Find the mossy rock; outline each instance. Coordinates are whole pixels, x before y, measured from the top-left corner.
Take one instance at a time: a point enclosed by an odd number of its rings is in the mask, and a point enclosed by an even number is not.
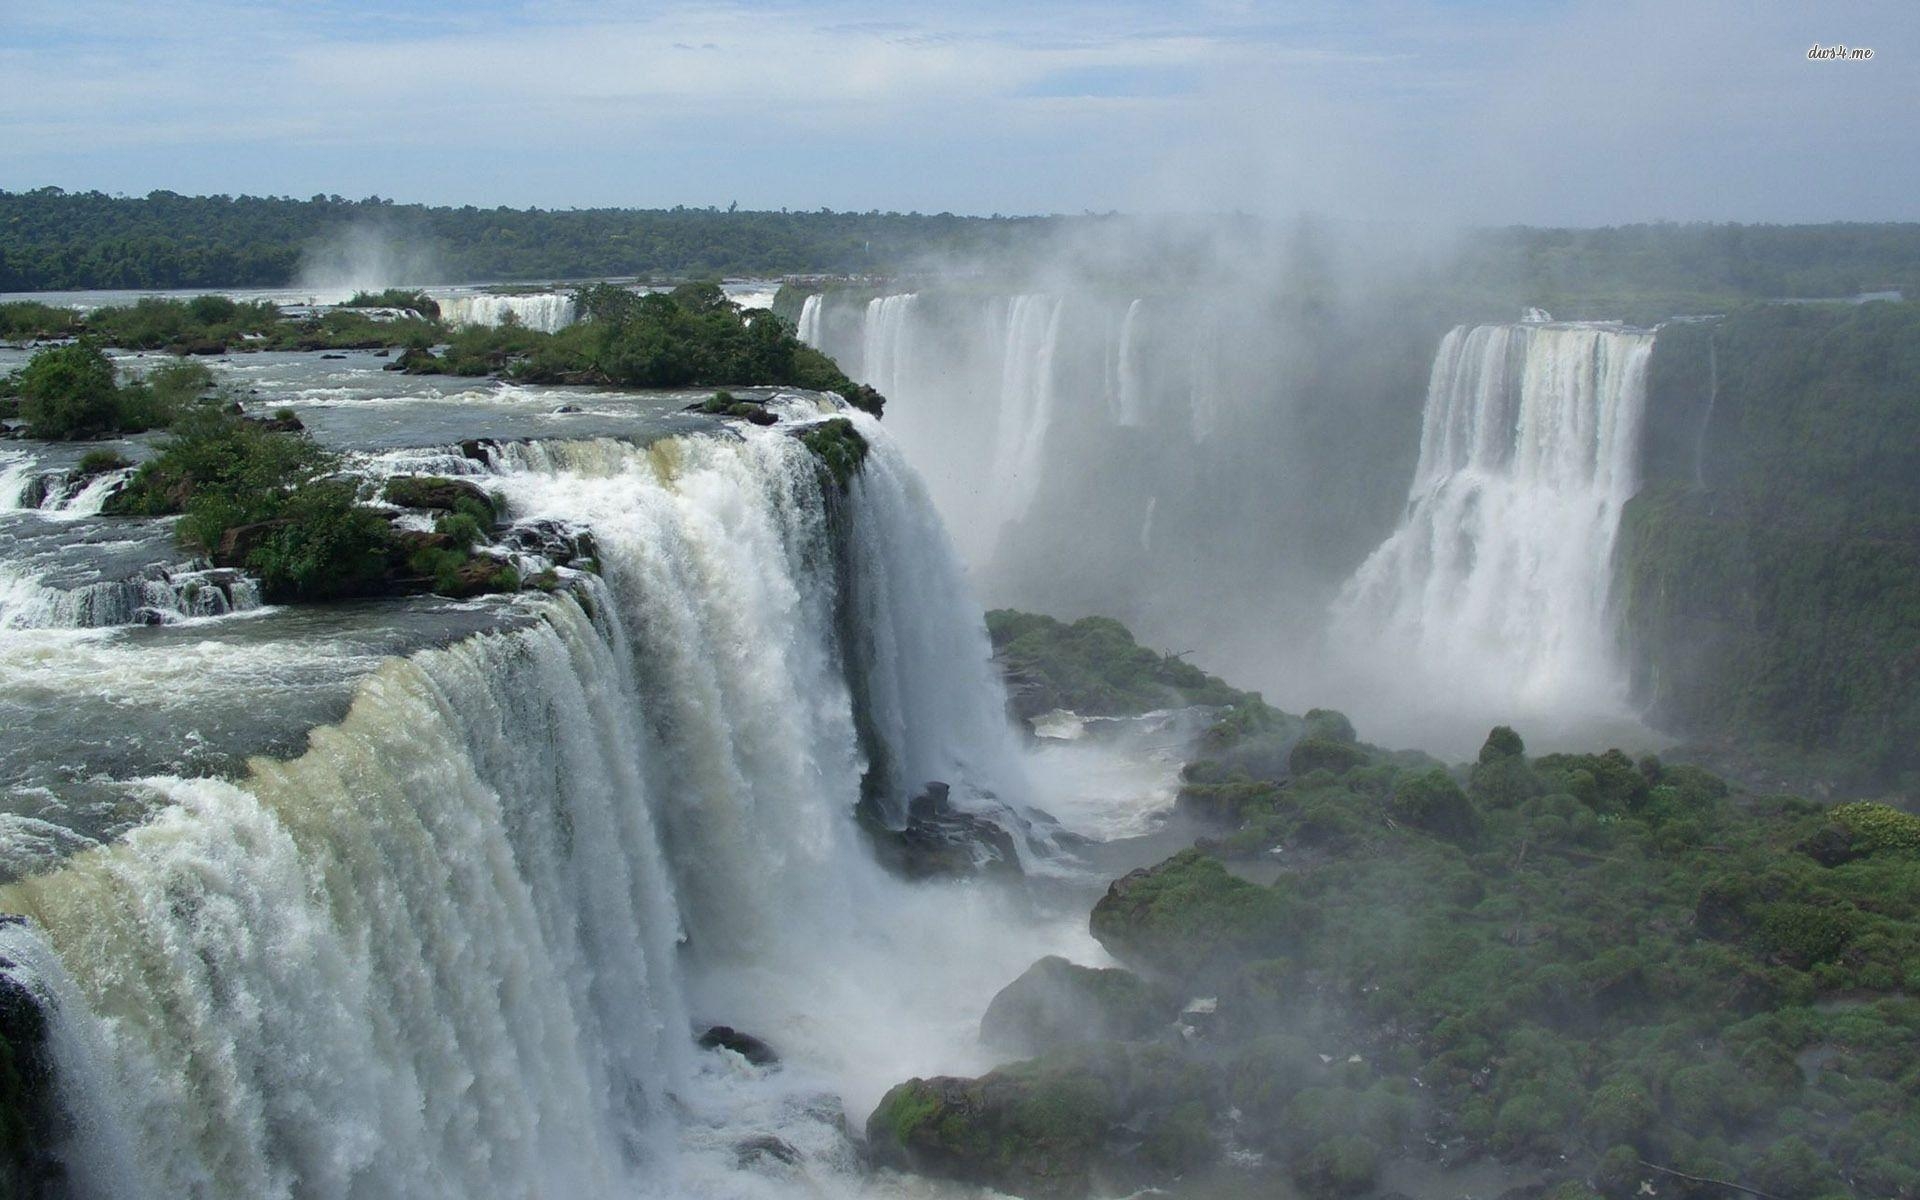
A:
[[[970,1079],[950,1077],[911,1080],[890,1089],[868,1120],[866,1130],[870,1155],[880,1164],[1042,1200],[1072,1200],[1095,1191],[1124,1191],[1166,1180],[1211,1160],[1218,1152],[1211,1131],[1215,1105],[1206,1070],[1171,1048],[1103,1043],[1074,1047]]]
[[[1307,737],[1353,745],[1358,743],[1356,730],[1347,716],[1336,710],[1315,708],[1308,711],[1304,716]]]
[[[1296,777],[1307,775],[1314,770],[1325,769],[1338,776],[1368,763],[1369,757],[1365,750],[1350,742],[1309,735],[1297,742],[1288,754],[1288,767],[1291,774]]]
[[[834,418],[808,427],[799,434],[801,441],[817,458],[828,475],[842,491],[846,490],[866,458],[869,445],[850,419]]]
[[[483,525],[491,525],[497,518],[497,510],[492,497],[478,485],[466,480],[435,476],[397,476],[388,480],[383,491],[384,498],[390,503],[402,507],[435,510],[466,514]]]
[[[1039,960],[994,997],[980,1023],[983,1043],[1026,1056],[1071,1043],[1148,1038],[1168,1026],[1180,1009],[1180,997],[1124,969],[1084,967],[1054,955]]]
[[[1235,962],[1251,958],[1270,958],[1284,953],[1300,934],[1306,913],[1290,894],[1237,879],[1217,860],[1197,850],[1187,850],[1155,866],[1138,870],[1114,882],[1092,911],[1090,931],[1116,957],[1162,975],[1183,980],[1207,977]]]

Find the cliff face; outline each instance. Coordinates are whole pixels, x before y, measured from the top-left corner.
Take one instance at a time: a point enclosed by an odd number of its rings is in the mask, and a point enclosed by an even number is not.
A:
[[[1649,369],[1647,484],[1623,512],[1615,577],[1635,692],[1656,719],[1678,734],[1752,751],[1775,749],[1816,756],[1822,773],[1847,790],[1911,785],[1920,773],[1920,304],[1877,303],[1854,307],[1769,305],[1740,310],[1719,321],[1669,327],[1660,334]]]

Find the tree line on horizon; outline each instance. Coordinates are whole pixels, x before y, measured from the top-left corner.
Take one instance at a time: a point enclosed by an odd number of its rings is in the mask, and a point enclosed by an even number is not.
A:
[[[0,291],[291,286],[311,257],[357,232],[370,231],[406,245],[412,260],[432,263],[431,275],[408,284],[636,276],[680,279],[746,275],[875,275],[914,269],[933,262],[1016,263],[1045,253],[1050,239],[1091,226],[1134,220],[1118,214],[988,216],[883,212],[755,211],[718,207],[531,209],[426,206],[379,198],[187,196],[163,190],[132,197],[44,188],[0,194]],[[1920,295],[1920,223],[1836,223],[1801,226],[1663,223],[1580,229],[1512,226],[1471,231],[1443,278],[1449,287],[1564,305],[1570,317],[1614,310],[1625,316],[1650,297],[1700,310],[1750,299],[1846,296],[1885,288]],[[1240,231],[1249,218],[1238,217],[1221,228]]]

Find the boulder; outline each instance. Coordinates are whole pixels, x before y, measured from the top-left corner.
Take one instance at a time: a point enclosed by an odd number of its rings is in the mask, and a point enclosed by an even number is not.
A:
[[[492,499],[484,489],[468,480],[434,476],[397,476],[388,480],[384,490],[384,497],[390,503],[403,507],[450,511],[482,512],[491,515],[496,513]]]
[[[896,830],[868,823],[876,854],[883,864],[909,879],[971,874],[979,870],[1019,872],[1019,857],[1013,833],[988,816],[959,809],[951,803],[949,784],[933,781],[909,804],[906,827]]]
[[[1021,1055],[1033,1055],[1059,1046],[1079,1042],[1145,1039],[1168,1027],[1180,1007],[1178,997],[1124,969],[1083,967],[1055,955],[1040,959],[994,997],[982,1019],[980,1036],[988,1045]]]
[[[746,1168],[762,1162],[771,1161],[790,1166],[798,1165],[803,1157],[796,1148],[781,1138],[770,1134],[761,1134],[745,1138],[734,1144],[737,1167]]]
[[[725,1049],[741,1055],[747,1062],[757,1066],[769,1066],[778,1065],[780,1061],[778,1054],[762,1039],[725,1025],[717,1025],[707,1028],[697,1039],[697,1045],[704,1050]]]
[[[1114,882],[1092,912],[1089,931],[1115,957],[1160,976],[1190,982],[1213,978],[1246,960],[1283,956],[1297,940],[1306,911],[1289,893],[1234,877],[1219,860],[1191,848],[1151,868],[1139,869]]]
[[[224,531],[212,555],[214,565],[221,567],[244,567],[254,551],[281,530],[294,524],[289,518],[277,518],[269,520],[230,527]]]
[[[537,555],[557,564],[590,563],[598,560],[597,546],[590,529],[554,519],[541,518],[518,522],[509,529],[501,540],[505,545],[524,552]]]
[[[908,1080],[889,1091],[866,1123],[869,1154],[875,1163],[1042,1200],[1073,1200],[1095,1190],[1122,1193],[1169,1180],[1212,1160],[1219,1153],[1211,1133],[1212,1102],[1205,1071],[1172,1047],[1104,1043],[1082,1046],[1002,1068],[976,1079],[941,1077]]]

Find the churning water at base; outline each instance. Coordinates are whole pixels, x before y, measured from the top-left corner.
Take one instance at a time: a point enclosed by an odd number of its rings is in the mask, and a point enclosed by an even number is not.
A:
[[[386,663],[361,683],[344,721],[316,730],[299,758],[255,761],[244,779],[145,777],[158,814],[120,839],[0,890],[0,909],[31,916],[36,926],[0,925],[0,948],[52,1015],[60,1102],[75,1126],[62,1151],[80,1195],[124,1197],[566,1197],[844,1195],[867,1189],[840,1114],[859,1122],[886,1086],[910,1074],[985,1067],[973,1030],[990,994],[1043,952],[1100,958],[1083,931],[1063,934],[984,882],[907,885],[877,867],[852,817],[871,749],[884,760],[889,811],[928,778],[952,781],[958,803],[1020,805],[1026,789],[979,623],[928,503],[877,425],[858,417],[873,449],[846,496],[823,489],[812,454],[780,430],[670,439],[642,447],[614,440],[509,444],[496,451],[493,480],[512,513],[591,527],[604,574],[573,577],[574,594],[516,601],[530,619]],[[774,1071],[689,1044],[694,1021],[721,1021],[768,1036],[789,1060]],[[872,741],[862,739],[854,691],[863,692]]]
[[[1374,669],[1404,692],[1431,698],[1434,708],[1470,708],[1469,727],[1536,714],[1626,714],[1625,688],[1609,608],[1612,557],[1621,509],[1637,488],[1647,367],[1654,335],[1614,328],[1525,324],[1457,328],[1446,336],[1435,359],[1423,422],[1420,456],[1401,526],[1359,567],[1336,605],[1335,636],[1344,660]]]

